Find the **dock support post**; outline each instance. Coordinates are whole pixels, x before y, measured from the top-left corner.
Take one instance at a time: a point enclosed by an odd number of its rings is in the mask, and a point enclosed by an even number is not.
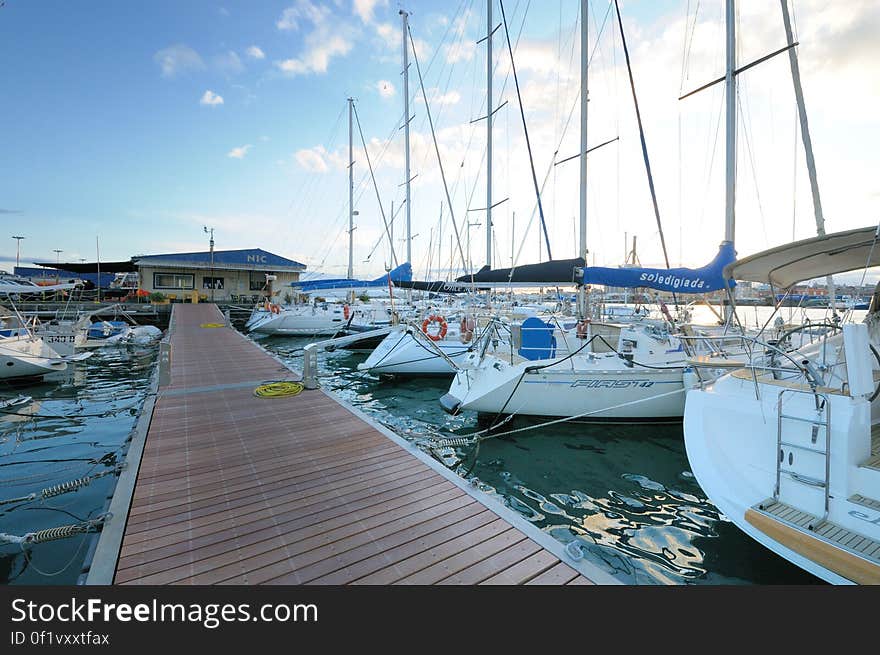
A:
[[[318,389],[317,376],[317,352],[318,344],[309,344],[304,349],[303,378],[303,385],[305,389],[310,390]]]
[[[161,388],[169,385],[171,381],[171,342],[164,338],[160,343],[159,356],[159,376],[158,383]]]

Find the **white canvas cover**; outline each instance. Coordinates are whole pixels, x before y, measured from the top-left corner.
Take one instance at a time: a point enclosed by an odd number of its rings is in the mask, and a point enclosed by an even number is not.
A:
[[[733,262],[724,269],[724,278],[771,284],[778,289],[787,289],[798,282],[826,276],[880,265],[880,226],[871,226],[799,241],[766,250]]]

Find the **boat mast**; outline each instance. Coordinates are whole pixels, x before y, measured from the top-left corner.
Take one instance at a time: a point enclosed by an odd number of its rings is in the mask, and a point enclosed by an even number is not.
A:
[[[821,202],[814,157],[812,146],[799,70],[798,58],[794,47],[790,47],[788,53],[795,93],[801,131],[810,183],[816,226],[817,236],[825,236],[824,217]],[[793,34],[787,0],[781,0],[781,6],[786,35],[787,45],[794,44]],[[833,278],[830,274],[827,278],[827,287],[830,305],[833,313],[835,310],[836,291]]]
[[[587,188],[586,184],[587,166],[587,137],[588,83],[588,0],[581,0],[580,6],[581,20],[581,57],[580,136],[579,239],[579,255],[584,261],[584,265],[588,267],[587,258],[588,254],[587,243]],[[585,285],[581,284],[578,289],[578,316],[582,318],[587,316],[586,295]]]
[[[353,279],[353,233],[354,229],[353,220],[354,215],[353,200],[353,167],[354,163],[353,158],[353,106],[354,98],[348,97],[349,119],[349,246],[347,275],[348,279]]]
[[[486,264],[491,270],[492,264],[492,167],[493,157],[492,153],[493,141],[493,103],[492,68],[493,58],[492,54],[493,16],[493,0],[487,0],[487,66],[486,70],[487,80],[487,196],[486,205],[487,209],[486,220]]]
[[[736,164],[737,128],[736,92],[735,0],[726,0],[726,64],[725,87],[726,113],[726,166],[725,221],[725,242],[735,243]],[[726,322],[732,313],[732,307],[729,303],[725,307],[724,316]],[[735,287],[730,290],[731,296],[735,298]]]
[[[408,13],[401,9],[399,13],[402,19],[402,44],[404,101],[404,128],[405,150],[405,190],[406,234],[407,241],[406,256],[406,262],[412,262],[411,243],[411,194],[410,149],[410,119],[408,69],[409,69],[407,36],[408,32]]]
[[[737,138],[736,84],[735,21],[735,0],[726,0],[726,71],[725,82],[726,104],[726,197],[725,241],[734,242],[735,232],[736,157]]]

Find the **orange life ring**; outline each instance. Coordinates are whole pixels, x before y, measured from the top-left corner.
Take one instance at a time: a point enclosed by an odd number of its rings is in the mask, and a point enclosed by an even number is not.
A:
[[[436,315],[432,314],[423,321],[421,328],[423,333],[429,338],[434,341],[442,340],[447,335],[448,326],[445,318],[441,315]],[[435,322],[440,325],[439,333],[433,334],[428,331],[430,324]]]
[[[345,304],[343,308],[343,313],[345,320],[349,319],[350,315],[350,308],[348,304]]]

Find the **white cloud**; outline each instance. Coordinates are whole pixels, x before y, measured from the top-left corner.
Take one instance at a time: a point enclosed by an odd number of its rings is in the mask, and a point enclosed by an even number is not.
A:
[[[352,42],[339,35],[323,39],[315,39],[307,38],[308,48],[298,57],[276,62],[276,66],[283,72],[291,76],[306,74],[323,73],[327,71],[331,58],[338,55],[344,55],[351,51],[353,46]]]
[[[300,167],[310,172],[326,173],[329,169],[326,161],[327,151],[323,146],[317,146],[307,149],[301,149],[293,155]]]
[[[265,58],[265,54],[261,48],[255,45],[249,46],[246,51],[246,55],[254,59],[261,60]]]
[[[276,23],[278,30],[298,30],[300,26],[301,21],[305,20],[316,25],[324,22],[331,12],[330,8],[326,6],[312,3],[310,0],[297,0],[294,4],[283,11],[281,16]]]
[[[432,105],[453,105],[459,103],[461,99],[461,94],[457,91],[453,89],[441,94],[438,89],[433,89],[429,94],[429,103]]]
[[[235,52],[231,50],[227,52],[213,57],[213,64],[216,69],[225,74],[234,75],[241,73],[245,68],[239,57]]]
[[[391,23],[380,23],[375,25],[375,31],[389,49],[400,46],[400,37],[398,32]]]
[[[386,98],[391,98],[396,94],[396,90],[394,86],[390,81],[386,80],[380,80],[376,83],[376,87],[381,97]]]
[[[227,153],[227,157],[231,158],[242,159],[246,156],[247,153],[252,147],[251,143],[240,147],[235,147]]]
[[[353,49],[353,39],[351,26],[328,20],[331,11],[327,6],[313,4],[310,0],[298,0],[295,4],[285,10],[276,25],[280,30],[299,30],[301,25],[305,21],[312,24],[312,30],[305,37],[296,40],[303,43],[304,48],[298,56],[275,62],[277,69],[290,76],[321,73],[327,72],[330,61],[333,57],[347,54]]]
[[[443,51],[446,61],[451,64],[461,61],[470,61],[474,58],[476,51],[476,42],[465,40],[464,39],[454,44],[448,44],[443,46]]]
[[[154,54],[153,60],[161,67],[163,77],[174,77],[182,72],[202,70],[205,66],[203,60],[197,52],[188,46],[181,44],[177,44],[158,51]]]
[[[200,100],[200,104],[208,106],[215,106],[224,104],[224,98],[210,90],[206,90]]]
[[[354,0],[353,5],[354,13],[360,16],[361,20],[365,23],[369,23],[372,21],[374,9],[377,5],[388,6],[388,0]]]

